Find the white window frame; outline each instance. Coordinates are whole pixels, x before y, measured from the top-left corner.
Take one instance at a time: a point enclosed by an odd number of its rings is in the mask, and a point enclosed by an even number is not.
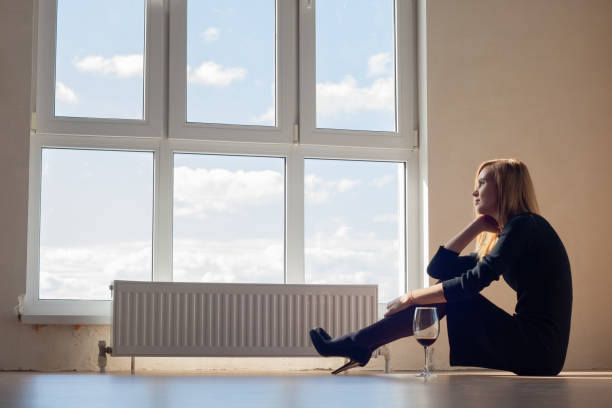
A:
[[[38,0],[37,73],[37,98],[36,127],[39,132],[54,134],[96,135],[143,137],[162,137],[164,126],[164,102],[165,87],[158,84],[164,84],[164,38],[163,9],[157,0],[146,0],[145,29],[145,44],[143,82],[143,119],[121,119],[54,116],[55,98],[55,75],[57,0]]]
[[[275,89],[276,117],[276,126],[222,124],[187,122],[186,76],[187,66],[187,0],[175,0],[170,2],[170,37],[169,78],[170,83],[169,126],[169,138],[245,142],[280,143],[292,143],[295,119],[297,89],[294,85],[297,80],[296,33],[291,22],[296,20],[296,1],[276,0],[276,85]]]
[[[31,323],[108,324],[110,316],[110,301],[96,300],[39,299],[40,275],[40,225],[41,203],[41,170],[42,149],[51,148],[140,151],[153,152],[154,156],[154,167],[153,171],[154,183],[153,210],[154,218],[160,213],[155,203],[159,202],[160,190],[157,184],[159,177],[159,166],[158,162],[160,141],[155,138],[123,138],[119,143],[113,138],[94,136],[85,137],[70,135],[54,135],[35,133],[30,134],[30,151],[29,172],[30,176],[28,208],[27,276],[26,285],[26,292],[24,305],[25,311],[23,319],[25,323]],[[154,255],[152,268],[153,272],[153,280],[162,280],[156,278],[156,260]],[[156,231],[153,235],[153,252],[156,253]],[[157,223],[154,220],[154,230]]]
[[[39,300],[39,261],[41,152],[44,147],[86,149],[152,151],[154,159],[153,281],[172,281],[173,153],[194,153],[281,157],[285,159],[285,283],[304,283],[304,159],[328,159],[402,162],[405,168],[404,271],[400,271],[398,292],[422,286],[425,282],[423,259],[428,255],[420,238],[426,232],[427,224],[422,218],[424,201],[424,159],[416,145],[416,93],[410,80],[398,83],[398,132],[385,132],[342,131],[314,129],[314,112],[304,112],[304,105],[314,100],[314,90],[309,94],[305,89],[308,74],[304,74],[297,84],[297,31],[292,29],[299,18],[303,30],[305,24],[313,23],[306,14],[312,12],[308,0],[277,0],[278,45],[277,52],[277,126],[249,126],[185,123],[185,105],[176,104],[177,98],[184,101],[186,66],[177,62],[176,53],[185,53],[185,48],[176,44],[184,33],[177,24],[185,20],[186,0],[172,0],[168,3],[157,0],[147,0],[147,21],[157,21],[158,26],[147,25],[147,44],[154,48],[152,58],[147,48],[146,107],[159,110],[159,115],[148,114],[149,121],[103,120],[75,118],[64,119],[41,115],[47,107],[47,116],[53,105],[48,68],[54,66],[55,49],[39,31],[37,91],[38,129],[31,131],[27,281],[24,318],[25,323],[106,324],[110,323],[110,301],[76,300]],[[396,44],[402,44],[410,50],[414,48],[416,27],[408,28],[406,24],[397,24]],[[40,31],[49,30],[49,19],[56,16],[47,9],[53,1],[39,0]],[[407,68],[412,50],[397,55],[397,78],[403,78],[401,68],[413,73],[415,68]],[[415,10],[406,6],[418,1],[397,1],[397,16],[415,17]],[[419,121],[424,131],[424,84],[419,83]],[[424,1],[418,0],[420,26],[423,37]],[[165,91],[164,72],[169,72],[169,99],[164,99]],[[165,35],[169,35],[170,55],[165,59]],[[300,55],[304,56],[308,45],[300,39]],[[157,95],[159,106],[149,104],[151,95]],[[309,63],[299,71],[315,70],[313,65]],[[419,62],[419,73],[424,75],[424,62]],[[420,44],[419,53],[424,59],[424,47]],[[298,109],[298,86],[300,90],[300,109]],[[414,46],[407,46],[406,41],[414,42]],[[159,82],[152,81],[159,75]]]
[[[355,148],[347,149],[343,147],[311,146],[306,146],[301,149],[300,157],[302,165],[302,181],[304,177],[303,167],[304,159],[323,159],[369,161],[390,162],[404,164],[404,196],[399,199],[404,202],[403,219],[403,234],[404,246],[400,248],[400,255],[404,260],[403,270],[398,270],[398,288],[399,292],[405,292],[409,289],[408,284],[418,282],[414,287],[418,287],[422,281],[419,275],[419,247],[418,243],[419,219],[419,202],[411,197],[418,197],[418,152],[398,149],[378,149],[374,151],[370,148]],[[303,272],[300,281],[295,283],[305,283]],[[303,221],[301,235],[304,236],[304,226]],[[304,190],[302,186],[302,201],[304,198]],[[304,217],[302,212],[302,221]]]
[[[414,0],[395,0],[395,40],[394,49],[395,53],[396,103],[396,132],[380,131],[348,130],[316,128],[316,29],[315,25],[316,5],[315,0],[300,0],[300,97],[301,143],[320,145],[352,146],[379,148],[413,149],[417,148],[417,115],[416,36],[416,9]]]

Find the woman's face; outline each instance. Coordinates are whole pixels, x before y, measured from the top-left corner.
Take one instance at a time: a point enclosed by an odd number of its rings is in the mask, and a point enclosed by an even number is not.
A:
[[[497,186],[493,174],[488,171],[487,166],[481,170],[481,171],[478,177],[478,187],[472,194],[475,199],[474,203],[476,210],[479,214],[484,214],[489,215],[498,220],[498,195]]]

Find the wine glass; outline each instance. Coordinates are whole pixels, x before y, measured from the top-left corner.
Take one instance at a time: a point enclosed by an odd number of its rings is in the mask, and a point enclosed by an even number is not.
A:
[[[425,378],[436,377],[436,375],[429,372],[429,346],[433,344],[439,335],[439,322],[437,314],[437,309],[434,307],[416,307],[413,322],[413,332],[414,336],[420,344],[424,346],[425,352],[425,363],[423,372],[422,372],[416,376]]]

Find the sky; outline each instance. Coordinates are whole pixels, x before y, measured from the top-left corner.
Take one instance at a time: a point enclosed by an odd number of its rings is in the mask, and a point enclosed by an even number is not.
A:
[[[154,155],[150,152],[96,151],[44,148],[42,157],[40,283],[40,298],[109,299],[108,284],[114,279],[151,280],[152,270],[153,176]],[[174,157],[173,246],[173,272],[175,281],[216,282],[284,282],[285,158],[230,156],[176,153]],[[397,200],[403,193],[403,163],[306,159],[305,166],[305,283],[379,283],[379,300],[387,300],[400,294],[399,271],[403,269],[398,231],[404,217]],[[269,0],[255,2],[190,0],[187,9],[187,121],[194,122],[275,126],[275,115],[275,1]],[[108,1],[58,0],[55,114],[59,116],[142,119],[143,103],[144,1]],[[316,114],[317,128],[395,131],[395,81],[392,1],[330,0],[316,2]]]

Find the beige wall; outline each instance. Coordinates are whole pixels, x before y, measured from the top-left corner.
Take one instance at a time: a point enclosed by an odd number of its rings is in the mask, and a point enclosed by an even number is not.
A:
[[[605,0],[432,0],[428,1],[429,79],[429,184],[431,253],[472,218],[470,194],[474,169],[484,158],[518,156],[530,166],[543,212],[565,242],[573,268],[574,288],[573,328],[566,369],[612,368],[612,353],[609,346],[612,330],[611,270],[606,256],[612,252],[608,231],[612,225],[609,204],[612,200],[612,162],[605,158],[612,149],[612,23],[612,2]],[[37,331],[18,322],[12,311],[18,295],[25,292],[27,205],[27,177],[32,13],[32,1],[0,0],[0,139],[0,227],[0,369],[95,370],[97,339],[108,339],[108,327],[94,327],[46,326]],[[335,366],[340,360],[306,359],[137,359],[138,366],[151,369],[248,368],[294,369]],[[393,369],[415,369],[421,365],[422,352],[412,339],[403,339],[392,346]],[[513,306],[513,295],[501,281],[484,293],[510,312]],[[448,367],[448,345],[443,333],[435,351],[436,367]],[[125,359],[111,359],[109,369],[127,369],[130,363]],[[382,367],[378,360],[372,367]]]
[[[574,293],[571,340],[565,368],[611,368],[612,308],[612,268],[608,257],[612,252],[610,233],[612,226],[612,162],[609,158],[612,149],[612,2],[607,0],[430,0],[428,4],[428,74],[430,245],[431,252],[471,219],[471,194],[475,169],[482,160],[498,157],[520,157],[530,168],[543,214],[553,225],[564,242],[572,265]],[[514,298],[506,284],[500,282],[487,289],[485,295],[508,311],[513,311]]]

